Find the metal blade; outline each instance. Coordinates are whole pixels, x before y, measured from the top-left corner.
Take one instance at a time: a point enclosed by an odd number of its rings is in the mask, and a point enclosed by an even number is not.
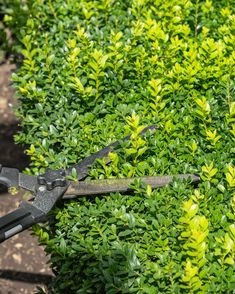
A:
[[[72,167],[68,168],[66,171],[66,176],[71,175],[73,169],[75,169],[78,176],[78,180],[82,180],[83,179],[88,175],[90,167],[96,160],[97,159],[106,158],[107,165],[110,161],[108,157],[108,155],[114,148],[118,146],[120,141],[116,141],[99,151],[95,153],[84,159],[77,164]],[[154,131],[158,128],[156,125],[152,125],[145,128],[140,134],[141,136],[149,130]],[[130,135],[120,140],[122,141],[126,141],[130,139]]]
[[[12,187],[19,187],[19,173],[18,169],[5,167],[2,167],[2,165],[0,165],[0,184],[1,184],[9,188]]]
[[[18,193],[20,187],[21,188],[30,191],[34,193],[36,192],[37,178],[37,176],[33,176],[20,173],[18,169],[14,168],[2,167],[2,165],[0,165],[0,184],[1,184],[5,186],[9,189],[10,193],[14,193],[14,194]]]
[[[38,184],[37,177],[38,176],[35,176],[19,173],[19,186],[24,189],[30,191],[34,193],[36,192],[36,188]]]
[[[136,179],[143,181],[146,185],[150,185],[153,189],[165,186],[170,183],[175,179],[190,179],[194,183],[200,182],[200,178],[198,175],[190,174],[179,174],[172,176],[163,176],[143,177],[131,178],[113,179],[99,180],[95,180],[84,182],[71,182],[68,188],[63,197],[63,199],[71,199],[75,198],[79,196],[94,195],[109,193],[114,192],[127,192],[133,190],[129,187]]]

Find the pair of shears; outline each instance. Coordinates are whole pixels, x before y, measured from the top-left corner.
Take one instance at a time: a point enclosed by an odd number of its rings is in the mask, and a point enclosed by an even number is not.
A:
[[[200,181],[200,176],[195,174],[184,174],[161,176],[113,179],[95,180],[84,181],[88,175],[91,167],[97,159],[106,158],[106,164],[111,163],[108,154],[114,150],[119,144],[119,140],[84,159],[72,167],[65,170],[63,169],[53,170],[49,169],[43,174],[36,176],[29,175],[21,173],[18,169],[0,166],[0,183],[10,188],[20,188],[30,192],[32,195],[33,202],[22,201],[17,209],[0,218],[0,243],[20,232],[28,228],[37,223],[42,223],[46,221],[49,213],[59,199],[71,199],[80,196],[105,194],[113,192],[128,192],[132,190],[130,185],[137,179],[152,187],[153,189],[164,186],[172,182],[174,178],[183,179],[190,179],[192,183],[196,183]],[[157,126],[148,126],[139,135],[143,135],[148,131],[152,132],[156,131]],[[70,179],[75,170],[77,177],[77,181],[68,180]],[[123,141],[130,140],[130,135],[121,140]]]

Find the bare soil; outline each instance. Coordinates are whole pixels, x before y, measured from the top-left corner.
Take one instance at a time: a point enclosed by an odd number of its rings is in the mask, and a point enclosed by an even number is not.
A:
[[[48,264],[48,258],[45,254],[43,247],[39,246],[37,238],[31,235],[30,231],[25,231],[0,244],[0,294],[34,293],[37,287],[46,287],[50,281],[53,275]],[[22,170],[28,165],[29,160],[25,154],[22,147],[15,144],[13,137],[19,129],[19,122],[14,114],[13,108],[17,107],[17,100],[13,98],[14,92],[10,85],[10,77],[11,73],[16,67],[8,62],[6,62],[0,65],[0,164],[9,167],[15,167]],[[13,210],[18,207],[19,203],[22,199],[22,191],[15,196],[12,196],[0,185],[0,217]]]

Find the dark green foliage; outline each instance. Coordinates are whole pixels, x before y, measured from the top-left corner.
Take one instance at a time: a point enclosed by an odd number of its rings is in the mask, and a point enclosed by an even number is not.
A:
[[[23,25],[19,37],[22,44],[18,47],[25,58],[19,71],[12,76],[22,103],[18,113],[22,120],[23,131],[15,139],[29,146],[27,151],[32,160],[31,173],[40,173],[48,166],[52,168],[68,167],[110,143],[131,133],[131,141],[123,143],[110,156],[112,162],[108,167],[100,159],[90,172],[89,178],[103,178],[184,173],[200,173],[203,181],[197,188],[186,182],[174,182],[171,186],[155,191],[136,181],[134,195],[111,194],[107,196],[81,198],[76,201],[62,203],[54,210],[48,227],[35,227],[35,231],[51,256],[52,267],[57,274],[50,293],[233,293],[235,289],[235,228],[234,224],[235,200],[235,102],[234,98],[235,66],[235,1],[199,1],[175,0],[163,1],[143,0],[121,1],[110,0],[96,1],[69,0],[43,1],[25,1],[25,11],[28,15],[27,23]],[[148,134],[144,139],[139,137],[142,127],[156,123],[160,128],[154,135]],[[17,21],[9,15],[8,22]]]
[[[20,32],[23,31],[23,28],[27,21],[29,14],[29,8],[30,6],[29,1],[13,0],[1,0],[0,3],[0,62],[2,62],[14,53],[14,60],[17,61],[16,55],[17,49],[20,50],[17,45],[16,39],[19,38]]]

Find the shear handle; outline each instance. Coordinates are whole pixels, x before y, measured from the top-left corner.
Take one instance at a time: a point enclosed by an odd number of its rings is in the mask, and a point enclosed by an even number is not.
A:
[[[39,222],[43,222],[44,221],[46,216],[45,213],[35,207],[29,203],[27,202],[22,202],[19,208],[12,212],[0,218],[0,243],[11,237],[16,234],[26,229]]]

